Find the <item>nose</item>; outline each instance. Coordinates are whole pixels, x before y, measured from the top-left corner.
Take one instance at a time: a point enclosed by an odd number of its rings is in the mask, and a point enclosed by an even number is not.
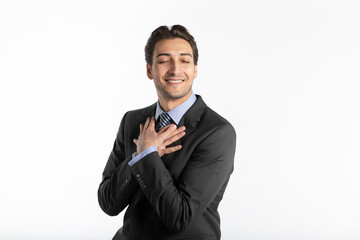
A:
[[[180,67],[179,63],[176,62],[178,61],[171,61],[169,72],[171,73],[178,74],[176,73],[180,72]]]

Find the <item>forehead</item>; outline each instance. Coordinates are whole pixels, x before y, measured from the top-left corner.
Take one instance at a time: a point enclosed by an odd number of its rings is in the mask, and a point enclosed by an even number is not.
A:
[[[175,55],[183,53],[187,53],[192,55],[192,49],[190,45],[186,40],[179,38],[176,38],[172,39],[163,39],[157,42],[155,46],[153,55],[155,55],[155,56],[159,54],[166,53],[171,55]]]

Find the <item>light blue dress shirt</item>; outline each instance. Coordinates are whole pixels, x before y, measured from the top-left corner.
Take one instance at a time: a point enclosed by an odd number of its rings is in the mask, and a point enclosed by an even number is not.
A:
[[[183,116],[187,111],[195,102],[197,98],[196,97],[194,93],[192,92],[189,98],[184,102],[168,112],[167,111],[168,114],[174,122],[178,125],[180,121]],[[128,164],[132,166],[144,157],[152,152],[157,151],[157,147],[155,146],[150,146],[137,155],[136,156],[136,152],[132,154],[132,160],[130,160]],[[158,100],[155,115],[155,119],[157,120],[160,115],[160,114],[164,112],[161,107]]]

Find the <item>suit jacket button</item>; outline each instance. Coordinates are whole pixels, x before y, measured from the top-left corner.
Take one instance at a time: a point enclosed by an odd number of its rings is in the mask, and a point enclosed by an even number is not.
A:
[[[136,174],[136,177],[139,178],[140,178],[140,174]]]

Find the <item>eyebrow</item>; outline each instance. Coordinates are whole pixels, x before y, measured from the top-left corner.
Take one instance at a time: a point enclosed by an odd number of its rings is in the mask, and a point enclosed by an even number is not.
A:
[[[156,58],[160,57],[161,56],[171,56],[171,54],[167,53],[161,53],[157,55]],[[190,53],[181,53],[180,56],[188,56],[193,57]]]

